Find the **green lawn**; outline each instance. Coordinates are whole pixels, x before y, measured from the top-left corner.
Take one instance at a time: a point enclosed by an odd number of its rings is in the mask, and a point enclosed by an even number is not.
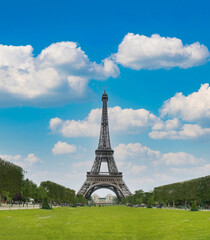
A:
[[[75,240],[79,239],[90,240],[136,240],[134,239],[151,240],[198,240],[203,239],[210,240],[210,212],[195,212],[176,210],[154,209],[131,208],[115,206],[117,207],[98,207],[58,208],[51,210],[24,210],[0,211],[0,240],[43,240],[47,239],[60,240]]]

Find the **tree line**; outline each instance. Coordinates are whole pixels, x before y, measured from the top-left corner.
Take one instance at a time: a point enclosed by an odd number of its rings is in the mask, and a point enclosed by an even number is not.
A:
[[[145,192],[142,190],[138,190],[132,195],[122,199],[121,202],[121,203],[126,204],[131,204],[135,205],[142,204],[151,205],[153,201],[153,192]]]
[[[63,203],[72,204],[80,203],[84,204],[88,202],[82,195],[80,196],[76,195],[74,190],[65,187],[56,183],[49,181],[41,182],[39,187],[32,181],[28,179],[24,180],[23,169],[18,166],[0,158],[0,205],[3,200],[13,200],[25,202],[27,199],[32,198],[36,202],[42,202],[44,198],[47,198],[49,202],[63,204]],[[174,207],[182,205],[182,206],[191,205],[193,202],[201,206],[206,205],[210,205],[210,176],[198,178],[187,181],[175,183],[157,187],[151,192],[145,192],[142,190],[138,190],[132,195],[121,200],[122,203],[135,204],[145,204],[149,206],[153,204],[159,204],[165,206],[172,206]]]
[[[190,203],[195,202],[196,204],[201,206],[205,204],[209,205],[210,203],[210,176],[205,176],[207,177],[203,177],[187,181],[170,184],[154,188],[154,200],[159,202],[166,206],[166,205],[170,204],[174,207],[177,205],[182,205],[186,206],[188,204],[192,204]]]
[[[81,195],[77,195],[75,194],[75,190],[70,189],[63,186],[50,181],[44,181],[46,182],[41,182],[39,189],[42,191],[43,195],[43,197],[47,197],[48,198],[50,202],[61,203],[66,203],[75,205],[77,203],[85,204],[87,203],[87,199],[86,199]]]
[[[50,203],[61,204],[70,204],[74,205],[77,203],[85,204],[88,201],[82,196],[75,194],[75,190],[70,189],[56,183],[49,181],[45,181],[41,183],[39,187],[32,181],[28,179],[24,180],[23,169],[16,165],[2,159],[0,159],[0,205],[3,200],[11,201],[12,200],[22,202],[26,202],[30,199],[32,199],[36,202],[43,202],[43,200],[47,198]]]
[[[145,192],[142,190],[135,191],[133,195],[122,199],[122,203],[129,204],[145,204],[150,207],[152,204],[157,205],[176,207],[179,206],[191,206],[194,202],[198,206],[202,207],[205,205],[210,205],[210,176],[203,177],[194,179],[188,181],[180,182],[175,183],[157,187],[151,192]]]
[[[5,161],[4,160],[0,158],[0,203],[1,205],[2,196],[4,196],[6,195],[11,198],[12,197],[17,193],[21,192],[23,179],[23,172],[22,168],[9,162]]]

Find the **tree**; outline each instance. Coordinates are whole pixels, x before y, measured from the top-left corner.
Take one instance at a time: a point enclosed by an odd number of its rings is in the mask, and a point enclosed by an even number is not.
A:
[[[22,188],[23,178],[23,169],[20,167],[2,159],[0,159],[0,205],[1,203],[1,198],[3,193],[6,192],[7,192],[9,197],[12,198],[16,193],[20,193]]]
[[[41,202],[46,198],[47,198],[48,193],[47,192],[47,191],[43,186],[39,186],[37,190],[37,198],[39,202]]]
[[[41,182],[40,187],[41,187],[46,190],[45,191],[47,194],[47,198],[48,198],[50,202],[55,202],[60,204],[61,203],[71,203],[74,201],[75,195],[75,191],[71,189],[67,188],[66,188],[63,186],[50,181],[44,181],[46,182]]]
[[[76,197],[76,201],[77,203],[86,204],[88,203],[88,200],[87,199],[82,196],[84,195],[78,194]]]
[[[130,204],[134,204],[134,205],[143,203],[148,204],[152,204],[154,200],[153,193],[154,192],[145,192],[142,190],[138,190],[132,195],[122,199],[121,202],[121,203],[125,204],[129,203]]]
[[[34,182],[29,180],[30,179],[27,179],[23,181],[22,195],[24,199],[27,198],[32,198],[36,200],[37,200],[37,186]]]

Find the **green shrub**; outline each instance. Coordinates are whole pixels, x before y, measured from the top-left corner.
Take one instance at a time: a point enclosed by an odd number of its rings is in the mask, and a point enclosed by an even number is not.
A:
[[[196,202],[193,202],[191,207],[191,211],[198,211],[198,209],[195,203]]]
[[[43,202],[42,205],[42,209],[51,209],[51,208],[46,197],[45,197]]]

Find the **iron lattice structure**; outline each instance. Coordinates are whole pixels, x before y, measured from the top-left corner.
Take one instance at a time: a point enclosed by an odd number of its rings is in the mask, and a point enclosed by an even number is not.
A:
[[[114,152],[111,148],[110,138],[109,134],[108,113],[107,106],[108,96],[105,91],[102,97],[103,106],[102,109],[101,127],[98,148],[95,152],[95,159],[92,167],[90,172],[87,172],[86,180],[85,181],[81,188],[78,192],[78,194],[81,194],[88,199],[89,199],[92,193],[97,190],[102,188],[106,188],[112,190],[116,195],[119,199],[131,195],[130,191],[123,180],[122,172],[118,171],[114,158]],[[108,172],[100,172],[102,162],[107,163],[108,168]]]

